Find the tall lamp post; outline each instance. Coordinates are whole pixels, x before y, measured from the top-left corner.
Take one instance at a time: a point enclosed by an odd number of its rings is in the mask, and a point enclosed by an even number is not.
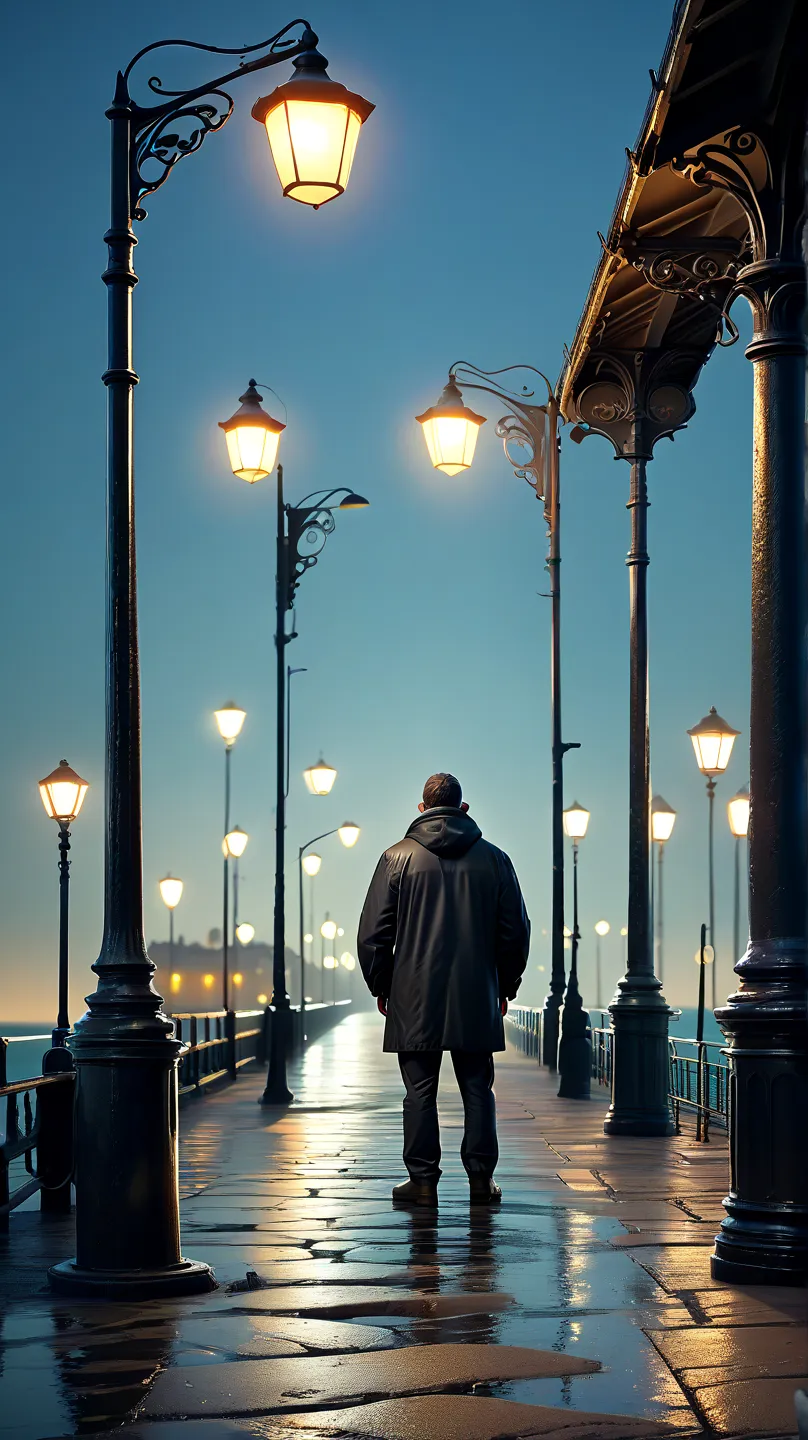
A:
[[[463,472],[472,462],[479,430],[485,419],[464,405],[463,390],[484,392],[507,404],[508,412],[497,422],[496,433],[502,438],[506,456],[517,477],[526,481],[543,504],[549,542],[546,566],[549,576],[551,607],[551,656],[550,679],[552,728],[552,874],[551,979],[543,1017],[543,1063],[555,1071],[559,1053],[559,1017],[565,986],[564,943],[564,871],[563,760],[567,751],[580,745],[562,740],[560,615],[561,595],[559,420],[560,413],[552,385],[545,375],[531,366],[512,366],[488,373],[466,362],[457,362],[450,368],[448,382],[436,405],[418,416],[433,466],[451,476]],[[546,404],[530,403],[533,392],[524,387],[520,396],[507,389],[496,377],[518,371],[529,371],[539,376],[547,388]],[[519,446],[524,454],[516,457],[510,449]]]
[[[715,928],[714,857],[714,811],[715,779],[727,769],[735,740],[740,732],[734,729],[716,713],[715,707],[711,707],[709,713],[694,727],[687,732],[691,738],[698,768],[706,778],[708,801],[708,873],[709,933],[713,956],[713,967],[711,975],[711,1006],[714,1011],[717,1006],[717,964],[715,958],[717,952]]]
[[[222,967],[222,1008],[226,1011],[230,1009],[229,1000],[229,865],[230,853],[227,842],[230,825],[231,781],[231,751],[242,729],[247,713],[235,705],[234,701],[229,701],[225,706],[214,712],[217,727],[225,745],[224,825],[222,846],[223,858],[223,904],[222,941],[223,946]]]
[[[651,919],[652,937],[656,951],[655,970],[661,984],[664,980],[664,947],[663,884],[663,858],[664,846],[672,834],[677,812],[658,794],[653,798],[651,806],[651,823],[652,841],[657,850],[656,887],[654,883],[653,850],[652,851],[651,896]]]
[[[728,803],[727,809],[730,829],[735,841],[734,866],[733,931],[733,949],[734,965],[740,958],[740,852],[742,842],[747,839],[750,815],[750,795],[748,787],[742,787]]]
[[[174,969],[174,911],[181,899],[184,887],[183,881],[169,874],[159,881],[159,889],[161,897],[169,912],[169,966],[172,973]]]
[[[610,923],[603,919],[595,923],[596,943],[596,1007],[600,1012],[603,1008],[602,999],[601,941],[610,931]]]
[[[255,104],[252,115],[265,129],[284,195],[315,207],[341,195],[347,184],[359,131],[373,106],[330,79],[313,30],[300,20],[291,22],[259,45],[228,49],[172,39],[145,46],[118,75],[112,104],[106,113],[111,125],[111,222],[107,231],[108,367],[103,377],[108,396],[106,795],[104,936],[95,969],[99,984],[70,1040],[76,1064],[76,1257],[50,1270],[51,1284],[62,1291],[124,1297],[189,1293],[213,1286],[211,1267],[181,1257],[177,1176],[177,1064],[181,1048],[152,983],[154,967],[147,954],[143,925],[140,708],[134,484],[134,388],[138,382],[133,356],[134,222],[145,220],[144,198],[159,189],[181,159],[198,151],[208,135],[223,128],[234,107],[226,85],[288,60],[295,60],[295,77]],[[151,68],[146,106],[132,99],[129,88],[140,60],[168,46],[228,57],[226,72],[185,91],[165,89]]]
[[[301,1003],[301,1013],[305,1013],[305,932],[303,879],[304,873],[311,877],[313,889],[313,879],[319,872],[322,862],[321,857],[315,853],[307,854],[309,847],[336,833],[345,848],[353,848],[357,842],[361,833],[360,827],[351,822],[344,822],[340,826],[318,835],[299,848],[298,857],[299,901],[299,940]]]
[[[291,1042],[291,1011],[285,976],[285,885],[284,881],[287,748],[286,662],[285,647],[297,635],[286,631],[286,613],[294,608],[297,588],[304,573],[316,564],[328,537],[335,529],[334,511],[367,508],[368,500],[343,486],[309,494],[295,507],[284,501],[282,464],[276,463],[283,424],[273,419],[263,407],[256,380],[250,380],[238,410],[220,426],[225,433],[232,472],[252,485],[277,470],[276,517],[276,839],[273,945],[273,1035],[267,1081],[261,1102],[265,1104],[288,1104],[294,1098],[286,1080],[286,1064]]]
[[[560,1097],[580,1099],[589,1098],[591,1078],[590,1016],[584,1011],[579,989],[577,961],[580,936],[578,905],[578,853],[580,841],[586,836],[590,813],[576,801],[563,812],[564,830],[573,843],[573,923],[570,971],[567,983],[561,1020],[561,1036],[559,1045]]]
[[[56,822],[59,828],[59,862],[60,896],[58,988],[57,1024],[52,1033],[52,1050],[46,1058],[44,1072],[73,1069],[73,1062],[65,1044],[70,1031],[68,986],[69,982],[69,916],[70,828],[82,808],[89,786],[68,764],[66,760],[62,760],[57,768],[39,782],[40,796],[47,815]]]

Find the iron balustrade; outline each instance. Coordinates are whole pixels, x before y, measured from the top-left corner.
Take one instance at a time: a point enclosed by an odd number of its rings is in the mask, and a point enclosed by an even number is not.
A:
[[[266,1057],[270,1010],[266,1008],[239,1012],[220,1010],[200,1013],[172,1015],[178,1040],[183,1046],[179,1063],[179,1097],[200,1092],[204,1087],[224,1079],[233,1080],[244,1066],[255,1061],[263,1063]]]
[[[542,1053],[544,1017],[544,1010],[531,1007],[510,1005],[506,1017],[510,1038],[515,1047],[531,1058],[541,1059]]]
[[[43,1041],[50,1046],[51,1034],[0,1038],[0,1106],[4,1112],[3,1138],[0,1144],[0,1232],[8,1231],[10,1213],[39,1191],[41,1209],[50,1212],[69,1212],[73,1167],[73,1126],[72,1119],[75,1072],[70,1069],[8,1083],[7,1078],[7,1051],[10,1044]],[[27,1178],[11,1188],[19,1170]],[[22,1167],[14,1164],[21,1160]]]

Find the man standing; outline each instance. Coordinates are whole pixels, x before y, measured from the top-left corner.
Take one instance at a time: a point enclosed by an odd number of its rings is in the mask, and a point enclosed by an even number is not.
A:
[[[418,816],[403,839],[382,854],[370,886],[359,924],[358,950],[363,976],[385,1019],[384,1051],[397,1052],[405,1088],[403,1157],[410,1179],[392,1190],[396,1203],[435,1205],[441,1172],[437,1093],[442,1052],[449,1050],[464,1105],[465,1123],[461,1157],[469,1179],[471,1204],[498,1203],[502,1193],[492,1178],[498,1157],[493,1052],[505,1050],[503,1016],[517,991],[527,961],[530,927],[516,875],[507,854],[486,841],[468,812],[458,780],[450,774],[436,773],[426,782]]]

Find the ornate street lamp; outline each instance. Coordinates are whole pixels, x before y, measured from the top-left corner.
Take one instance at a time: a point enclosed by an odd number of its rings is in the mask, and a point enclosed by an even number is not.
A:
[[[222,842],[223,864],[223,919],[222,928],[223,942],[222,965],[222,1007],[226,1012],[230,1010],[229,958],[229,860],[236,852],[230,850],[228,842],[230,838],[231,752],[236,741],[240,736],[247,713],[231,700],[213,714],[220,735],[225,743],[224,837]]]
[[[551,980],[543,1011],[543,1063],[555,1071],[559,1054],[559,1014],[565,989],[564,938],[564,876],[563,761],[567,750],[579,748],[578,743],[562,741],[560,674],[560,600],[560,525],[559,408],[552,384],[544,374],[531,366],[512,366],[488,373],[464,361],[451,366],[447,384],[437,404],[418,417],[433,466],[452,476],[468,469],[473,459],[477,438],[485,419],[464,404],[463,389],[484,392],[507,404],[507,413],[496,423],[496,434],[502,439],[506,456],[518,478],[526,481],[542,504],[548,528],[549,551],[547,560],[551,605],[552,807],[552,877]],[[524,386],[520,395],[510,390],[496,377],[518,371],[536,373],[548,390],[546,404],[533,403],[533,391]]]
[[[609,933],[611,928],[609,922],[604,919],[597,921],[594,928],[597,937],[596,944],[596,1007],[600,1012],[603,1008],[602,999],[601,941]]]
[[[322,857],[315,853],[312,853],[308,855],[304,855],[301,861],[301,865],[303,870],[309,877],[313,878],[318,874],[322,864]]]
[[[59,830],[60,917],[59,924],[58,1001],[57,1025],[52,1032],[52,1059],[42,1066],[45,1071],[71,1070],[73,1062],[65,1043],[71,1027],[68,1014],[69,952],[69,916],[70,828],[81,811],[89,786],[68,764],[66,760],[62,760],[57,768],[39,782],[40,797],[47,815],[57,823]],[[56,1049],[62,1054],[54,1056]]]
[[[657,849],[657,882],[655,887],[654,878],[653,845],[651,860],[651,933],[656,950],[657,962],[654,969],[661,983],[664,977],[663,859],[664,846],[672,834],[677,812],[659,794],[651,800],[651,838]]]
[[[316,765],[308,768],[303,772],[305,782],[310,793],[320,796],[328,795],[333,787],[338,772],[320,757]]]
[[[349,849],[354,847],[358,840],[361,832],[359,826],[352,822],[344,822],[338,829],[339,838],[344,847]]]
[[[249,840],[249,835],[236,825],[233,830],[226,834],[222,845],[224,857],[233,861],[233,877],[232,884],[233,906],[233,947],[234,950],[239,926],[239,881],[240,877],[239,862],[245,851]]]
[[[270,145],[280,174],[290,154],[297,174],[284,190],[311,204],[318,198],[301,187],[304,180],[322,188],[321,201],[343,191],[359,126],[371,107],[327,80],[315,33],[305,21],[295,20],[258,45],[228,49],[172,40],[145,46],[118,75],[113,102],[106,113],[111,123],[111,214],[106,236],[108,262],[103,278],[108,288],[108,367],[103,377],[108,392],[107,603],[107,740],[104,937],[95,969],[99,985],[70,1041],[76,1064],[76,1177],[77,1255],[50,1271],[51,1284],[63,1291],[117,1296],[189,1293],[213,1287],[210,1266],[181,1258],[176,1157],[177,1063],[181,1048],[152,984],[154,966],[148,957],[143,930],[141,744],[134,483],[134,388],[138,382],[133,356],[134,222],[145,220],[144,198],[159,189],[182,158],[198,151],[208,135],[223,128],[233,110],[228,83],[293,59],[301,87],[280,100],[289,114],[288,145],[273,118],[272,96],[258,118],[271,121]],[[146,105],[133,99],[129,90],[140,61],[160,49],[177,46],[226,57],[229,70],[187,90],[167,89],[150,69]],[[314,152],[326,134],[331,137],[321,169],[312,170]],[[334,138],[342,124],[343,148],[335,169]]]
[[[714,876],[714,802],[716,777],[726,771],[735,741],[740,732],[732,727],[717,714],[715,707],[711,707],[709,713],[695,726],[687,732],[691,739],[698,768],[705,775],[708,800],[708,884],[709,906],[709,935],[714,956],[716,952]],[[717,965],[714,963],[711,975],[711,1004],[714,1011],[717,1005]]]
[[[285,961],[285,889],[284,878],[288,740],[287,692],[289,673],[286,666],[285,647],[297,635],[286,631],[286,613],[294,607],[297,588],[303,575],[316,564],[327,539],[335,528],[334,511],[367,508],[368,500],[343,486],[308,495],[296,507],[284,502],[282,464],[275,464],[282,425],[264,411],[258,393],[258,382],[251,380],[239,411],[219,426],[225,431],[232,471],[251,483],[271,473],[270,460],[277,473],[276,548],[276,848],[273,941],[273,1037],[267,1081],[261,1102],[265,1104],[289,1104],[293,1097],[286,1080],[286,1062],[291,1043],[291,1008],[286,986]],[[306,773],[306,781],[313,793],[329,794],[337,773],[322,760]],[[311,171],[307,182],[300,181],[299,199],[314,194]],[[313,134],[326,120],[314,107],[310,115]],[[269,117],[284,106],[290,114],[288,96],[267,112]],[[296,89],[295,95],[306,101],[304,90]],[[299,116],[298,136],[302,136],[302,121]]]
[[[589,1039],[590,1016],[584,1009],[579,989],[577,961],[580,936],[578,908],[578,851],[580,842],[586,835],[591,813],[576,801],[562,813],[565,833],[573,841],[573,919],[570,972],[566,988],[562,1017],[558,1067],[560,1072],[559,1097],[580,1099],[589,1098],[591,1075],[591,1043]]]
[[[733,959],[734,965],[740,958],[740,852],[742,842],[747,839],[750,819],[750,793],[748,787],[742,787],[727,805],[729,826],[735,841],[734,866],[733,935]]]
[[[159,882],[160,895],[169,912],[170,922],[169,955],[169,966],[172,973],[174,966],[174,910],[179,903],[184,889],[183,881],[169,874]]]

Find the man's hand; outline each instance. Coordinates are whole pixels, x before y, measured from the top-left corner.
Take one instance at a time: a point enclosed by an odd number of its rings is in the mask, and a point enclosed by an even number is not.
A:
[[[379,996],[377,999],[377,1008],[380,1014],[386,1017],[387,1015],[387,998]]]
[[[508,1011],[508,1000],[504,998],[501,1002],[500,1007],[502,1016],[505,1017]]]

